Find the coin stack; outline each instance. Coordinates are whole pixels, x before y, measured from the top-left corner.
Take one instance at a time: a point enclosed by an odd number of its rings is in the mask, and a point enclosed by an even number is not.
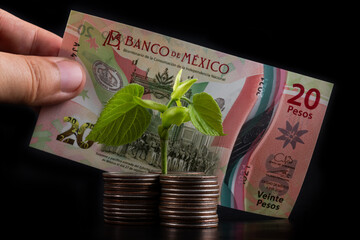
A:
[[[103,203],[104,221],[108,223],[127,225],[141,225],[158,223],[158,216],[159,194],[160,187],[159,182],[159,174],[141,173],[128,173],[107,172],[103,173],[104,187],[104,196]]]
[[[187,228],[208,228],[217,227],[218,225],[217,205],[219,196],[219,187],[216,176],[211,176],[196,174],[174,174],[160,175],[161,192],[159,210],[161,225],[170,227]]]

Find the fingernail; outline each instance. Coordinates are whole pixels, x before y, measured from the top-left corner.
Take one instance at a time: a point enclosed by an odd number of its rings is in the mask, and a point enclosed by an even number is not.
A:
[[[82,82],[83,76],[83,72],[80,65],[75,62],[71,61],[63,60],[56,63],[60,72],[61,84],[61,91],[64,92],[73,92],[77,90],[80,86]]]

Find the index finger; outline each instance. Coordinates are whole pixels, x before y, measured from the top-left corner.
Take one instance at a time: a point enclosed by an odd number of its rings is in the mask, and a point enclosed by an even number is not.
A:
[[[57,56],[61,46],[62,38],[48,31],[22,20],[11,14],[1,9],[0,10],[0,51],[12,53],[28,55],[51,56]]]

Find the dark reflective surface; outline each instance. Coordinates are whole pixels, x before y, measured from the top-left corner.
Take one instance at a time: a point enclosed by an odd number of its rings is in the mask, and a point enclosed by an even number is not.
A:
[[[227,239],[245,240],[254,239],[290,239],[293,235],[293,228],[288,220],[271,220],[273,221],[249,222],[220,221],[218,228],[200,229],[191,229],[171,228],[156,226],[151,227],[147,226],[140,227],[136,226],[131,227],[127,226],[107,225],[104,226],[104,236],[109,239],[159,239],[176,240],[185,239],[204,240]]]

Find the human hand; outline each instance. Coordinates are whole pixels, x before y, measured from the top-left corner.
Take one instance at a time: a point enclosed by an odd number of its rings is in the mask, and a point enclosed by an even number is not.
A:
[[[58,103],[72,98],[78,95],[82,90],[85,84],[86,78],[85,72],[80,64],[74,61],[65,58],[57,57],[62,42],[62,38],[54,34],[22,20],[1,9],[0,10],[0,102],[13,103],[21,103],[33,106],[52,104]]]

